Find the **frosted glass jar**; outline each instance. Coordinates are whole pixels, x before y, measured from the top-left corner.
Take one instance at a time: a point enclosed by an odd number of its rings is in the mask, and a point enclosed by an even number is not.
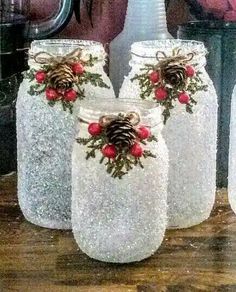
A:
[[[163,131],[163,136],[166,141],[169,152],[170,163],[169,172],[168,201],[168,224],[169,228],[186,228],[200,223],[209,217],[211,211],[215,200],[216,178],[216,160],[217,138],[217,109],[218,111],[217,96],[213,84],[208,75],[205,69],[206,59],[205,60],[206,50],[203,43],[192,41],[168,40],[164,41],[149,41],[136,43],[132,45],[132,59],[130,63],[132,69],[128,77],[125,79],[120,92],[120,98],[127,98],[139,99],[141,92],[138,81],[130,82],[136,73],[140,74],[140,70],[146,64],[157,64],[156,54],[158,50],[165,52],[167,56],[171,56],[174,48],[181,48],[183,54],[195,52],[196,54],[190,63],[197,64],[196,69],[202,73],[201,78],[208,87],[206,92],[200,91],[195,94],[194,98],[197,102],[193,109],[193,114],[187,113],[185,107],[177,101],[171,111],[171,115],[166,124]],[[154,95],[149,98],[154,98]]]
[[[75,239],[81,250],[92,258],[102,261],[109,262],[124,263],[142,260],[152,255],[158,248],[162,242],[167,224],[167,188],[168,166],[168,151],[161,134],[162,127],[160,110],[154,107],[153,103],[147,102],[138,102],[126,101],[122,102],[118,101],[113,102],[87,103],[80,108],[80,117],[81,121],[79,137],[88,137],[88,123],[97,121],[102,115],[124,113],[134,111],[140,114],[142,124],[150,126],[153,133],[159,141],[148,143],[148,147],[157,158],[149,158],[143,161],[144,169],[136,166],[121,179],[113,178],[106,172],[105,165],[99,163],[101,156],[100,151],[94,159],[85,159],[86,147],[75,142],[72,157],[72,227]]]
[[[27,93],[31,85],[28,79],[24,79],[19,89],[17,104],[17,140],[18,156],[18,198],[21,209],[26,219],[31,222],[38,225],[49,228],[67,229],[71,228],[71,158],[72,146],[75,134],[76,118],[78,107],[78,101],[74,105],[73,115],[68,111],[63,110],[61,103],[57,103],[52,107],[49,106],[44,92],[37,96],[32,96]],[[104,81],[107,85],[111,85],[107,76],[102,69],[105,62],[105,53],[101,44],[96,42],[87,41],[65,40],[54,40],[33,41],[30,51],[30,55],[34,55],[39,52],[45,51],[56,56],[63,56],[80,47],[83,49],[83,57],[89,54],[98,57],[98,61],[94,67],[88,68],[92,72],[101,74]],[[89,97],[98,99],[102,97],[113,98],[114,94],[113,89],[105,89],[87,84],[84,86],[85,92],[85,98]],[[35,63],[32,58],[29,61],[29,67],[39,69],[40,65]]]
[[[236,214],[236,120],[235,116],[236,106],[236,87],[235,87],[233,92],[231,106],[231,110],[230,131],[230,137],[229,158],[229,164],[228,185],[228,192],[229,200],[231,207]]]

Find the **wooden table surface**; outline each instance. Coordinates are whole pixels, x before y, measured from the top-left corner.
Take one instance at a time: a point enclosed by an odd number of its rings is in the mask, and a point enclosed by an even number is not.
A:
[[[200,291],[236,291],[236,217],[228,205],[226,190],[218,190],[217,195],[216,205],[210,219],[198,226],[185,230],[167,231],[163,244],[153,257],[138,263],[123,265],[108,264],[96,261],[89,258],[79,250],[70,231],[60,231],[41,228],[28,223],[24,218],[18,206],[16,194],[16,179],[13,175],[0,178],[0,291],[45,292],[43,291],[56,292],[64,291],[115,292],[136,291],[141,292],[166,291],[170,292],[177,291],[183,292]]]

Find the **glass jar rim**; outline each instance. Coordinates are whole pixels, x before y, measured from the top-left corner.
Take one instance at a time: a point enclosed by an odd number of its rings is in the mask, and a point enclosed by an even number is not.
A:
[[[151,115],[155,117],[155,121],[151,121],[156,124],[162,123],[162,119],[161,108],[153,101],[144,100],[138,99],[128,99],[124,98],[124,99],[115,98],[113,99],[103,98],[98,100],[90,99],[85,100],[80,102],[79,118],[83,121],[88,123],[99,120],[100,117],[104,115],[108,115],[129,112],[135,112],[139,113],[141,117],[145,117]],[[149,126],[155,126],[153,124]]]
[[[105,51],[102,43],[95,41],[88,40],[66,39],[46,39],[44,40],[36,40],[31,43],[30,53],[35,54],[44,51],[53,51],[54,54],[59,55],[64,55],[71,52],[76,49],[79,48],[83,48],[87,51],[93,53],[103,55],[105,55]]]
[[[168,40],[150,40],[138,42],[133,43],[131,47],[131,54],[139,57],[143,57],[153,59],[151,58],[156,58],[156,55],[157,51],[161,51],[166,52],[166,50],[174,49],[175,48],[179,48],[185,53],[195,52],[198,55],[205,56],[208,52],[203,42],[192,40],[170,39],[166,39]]]
[[[87,40],[69,39],[45,39],[41,40],[34,40],[32,43],[32,47],[37,46],[46,46],[50,45],[67,46],[92,46],[90,45],[102,46],[102,43],[95,41],[91,40]]]

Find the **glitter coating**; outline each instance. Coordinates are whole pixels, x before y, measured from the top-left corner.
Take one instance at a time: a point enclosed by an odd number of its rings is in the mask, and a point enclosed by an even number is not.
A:
[[[56,104],[52,107],[49,106],[45,97],[45,93],[38,96],[32,96],[27,93],[29,89],[30,84],[28,80],[24,80],[21,85],[19,90],[17,104],[17,127],[18,169],[18,196],[21,209],[26,219],[33,223],[48,228],[71,229],[71,160],[72,146],[76,131],[76,125],[79,102],[74,103],[74,110],[72,115],[67,111],[63,111],[61,104]],[[51,44],[50,41],[37,41],[32,43],[32,48],[37,48],[37,51],[30,50],[35,53],[43,48],[38,48],[42,44],[46,45],[44,49],[52,53],[61,54],[65,54],[74,49],[74,46],[70,47],[70,40],[57,42],[57,52],[54,47],[56,40],[53,40]],[[86,97],[94,98],[98,99],[102,97],[114,98],[114,94],[113,89],[107,89],[92,86],[88,84],[84,86]],[[102,75],[106,84],[111,85],[109,79],[103,71],[104,58],[90,70]],[[30,60],[29,64],[32,66],[39,66]],[[93,45],[89,42],[90,52]],[[63,52],[63,45],[67,44]]]
[[[169,228],[186,228],[200,223],[209,217],[211,211],[215,200],[216,176],[217,120],[217,96],[213,84],[204,68],[206,62],[205,57],[206,51],[202,43],[177,40],[169,40],[165,41],[140,42],[133,45],[132,50],[135,54],[130,62],[132,69],[128,77],[126,77],[120,92],[120,98],[140,98],[140,88],[136,81],[132,83],[130,80],[136,73],[140,73],[140,69],[145,64],[156,64],[155,54],[157,49],[171,55],[173,47],[181,47],[183,53],[187,53],[193,50],[198,54],[192,60],[193,63],[198,63],[198,68],[202,73],[202,79],[209,86],[207,92],[199,92],[193,97],[199,102],[193,109],[194,113],[190,114],[185,111],[185,107],[177,102],[175,108],[171,112],[171,117],[164,126],[163,135],[169,151],[169,158],[170,162],[169,169],[168,202],[168,224]]]
[[[158,143],[148,143],[148,148],[158,157],[155,159],[148,159],[144,160],[144,169],[136,167],[126,175],[121,180],[112,178],[106,171],[104,165],[99,163],[101,156],[99,153],[95,159],[86,160],[85,155],[86,147],[75,142],[72,157],[72,225],[74,236],[81,250],[92,258],[102,261],[108,262],[125,263],[139,261],[152,255],[158,248],[162,242],[167,224],[167,190],[168,168],[168,153],[166,145],[161,134],[161,126],[153,127],[152,132],[158,139]],[[81,123],[79,137],[88,137],[87,126]],[[138,110],[124,102],[127,111]],[[155,109],[155,115],[156,117],[161,115],[159,110]],[[91,121],[96,120],[98,118],[95,114]],[[120,113],[118,109],[111,113]],[[82,113],[82,108],[80,117],[85,117]],[[84,178],[79,174],[84,173]],[[145,116],[140,112],[141,117]],[[108,115],[108,111],[103,113]]]
[[[230,132],[230,138],[229,159],[229,166],[228,185],[228,192],[229,200],[231,207],[236,214],[236,119],[235,115],[236,109],[236,86],[233,92],[231,106],[231,111]]]

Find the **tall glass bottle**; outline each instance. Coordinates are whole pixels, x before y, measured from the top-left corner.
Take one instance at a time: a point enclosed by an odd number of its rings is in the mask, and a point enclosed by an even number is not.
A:
[[[121,87],[124,77],[128,74],[129,70],[130,48],[132,43],[137,41],[159,39],[167,39],[173,37],[168,33],[166,21],[165,0],[129,0],[128,5],[125,23],[123,31],[111,42],[110,47],[110,77],[116,94],[118,95],[120,87]]]

